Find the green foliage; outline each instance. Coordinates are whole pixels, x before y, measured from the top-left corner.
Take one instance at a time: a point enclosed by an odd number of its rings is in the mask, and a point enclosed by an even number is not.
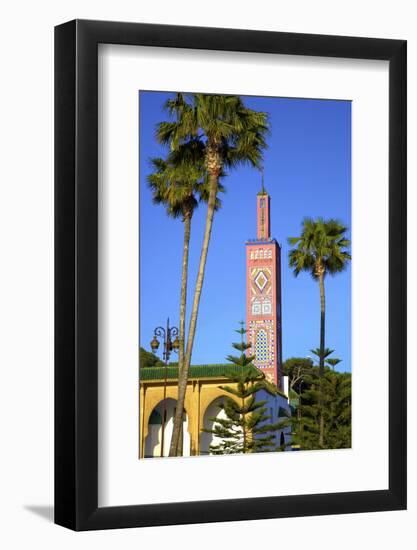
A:
[[[308,370],[313,366],[313,362],[311,358],[307,357],[308,358],[300,357],[293,357],[286,359],[283,363],[283,367],[282,365],[284,375],[289,376],[293,373],[294,369],[301,367],[302,368]]]
[[[335,370],[335,368],[342,360],[338,358],[329,358],[331,359],[326,359],[326,363],[334,370]]]
[[[335,350],[327,348],[326,347],[323,351],[323,358],[325,359],[331,355]],[[319,360],[320,358],[320,348],[315,348],[310,350]]]
[[[239,356],[230,355],[226,358],[234,365],[238,367],[238,372],[234,375],[228,375],[228,383],[237,385],[234,387],[227,385],[220,387],[232,397],[225,397],[224,402],[218,407],[225,412],[225,418],[209,418],[213,423],[213,429],[204,429],[206,433],[211,433],[222,440],[219,444],[211,444],[210,449],[212,454],[230,454],[263,452],[281,450],[285,450],[285,445],[277,446],[275,439],[277,430],[281,429],[281,422],[275,423],[270,423],[272,417],[266,414],[265,400],[257,401],[256,394],[263,389],[272,395],[276,394],[275,386],[267,381],[264,374],[258,369],[254,368],[252,363],[254,356],[247,355],[246,351],[250,348],[250,344],[246,344],[243,339],[246,330],[242,328],[236,331],[241,335],[241,342],[231,344],[235,349],[241,352]]]
[[[345,237],[346,227],[336,220],[333,219],[325,220],[321,218],[314,220],[310,218],[304,218],[303,223],[301,237],[290,237],[288,240],[289,244],[294,247],[289,253],[289,263],[293,270],[294,275],[298,276],[300,272],[304,271],[309,272],[314,279],[318,279],[321,274],[324,276],[328,274],[334,275],[346,269],[347,264],[351,257],[347,249],[350,245],[350,241]]]
[[[175,151],[183,143],[191,138],[200,141],[204,150],[206,166],[210,172],[210,157],[213,152],[219,165],[216,169],[220,170],[224,167],[233,167],[242,163],[248,163],[259,168],[262,158],[262,152],[266,147],[265,136],[269,129],[267,114],[247,108],[239,96],[196,94],[176,94],[176,98],[166,101],[165,108],[174,120],[160,123],[157,128],[157,138],[160,143],[167,144]]]
[[[323,446],[319,446],[320,390],[320,379],[318,367],[312,367],[303,377],[302,391],[298,395],[295,412],[287,424],[292,426],[292,445],[301,449],[299,450],[350,448],[351,446],[351,373],[339,373],[326,368],[321,381],[323,393],[324,439]]]
[[[169,153],[166,159],[154,158],[150,161],[153,172],[147,176],[148,186],[152,192],[154,204],[161,204],[165,206],[168,216],[175,218],[192,217],[199,201],[208,202],[209,190],[208,179],[204,164],[204,151],[203,144],[197,139],[191,138]],[[221,201],[217,196],[216,211],[221,207]],[[224,192],[224,187],[219,183],[218,192]]]
[[[140,368],[159,367],[164,367],[164,363],[153,353],[146,350],[142,347],[140,347],[139,352],[139,362]]]
[[[310,371],[313,366],[313,361],[309,358],[304,358],[294,357],[286,360],[283,364],[282,368],[284,376],[288,376],[289,384],[289,389],[290,393],[294,390],[298,390],[298,394],[301,386],[305,377]]]
[[[289,253],[289,265],[293,268],[293,272],[296,277],[303,271],[309,273],[319,283],[320,297],[320,348],[312,352],[319,356],[319,373],[320,379],[324,377],[325,358],[334,351],[325,348],[325,278],[328,274],[334,275],[345,270],[351,257],[348,249],[350,242],[345,235],[347,228],[336,220],[332,219],[325,220],[319,217],[315,220],[308,218],[303,219],[302,231],[300,237],[291,237],[287,240],[292,247]],[[324,407],[324,388],[320,380],[319,389],[320,416],[316,419],[320,429],[319,442],[320,447],[324,449],[324,432],[325,428]]]

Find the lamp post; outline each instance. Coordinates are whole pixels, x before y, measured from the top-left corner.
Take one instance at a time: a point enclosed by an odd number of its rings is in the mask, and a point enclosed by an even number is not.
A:
[[[162,355],[165,365],[164,387],[163,406],[162,426],[161,443],[161,457],[164,457],[164,436],[166,420],[166,398],[167,376],[167,372],[168,362],[172,351],[177,352],[179,348],[178,329],[177,327],[170,327],[168,318],[165,328],[160,326],[155,328],[153,338],[150,344],[153,353],[156,353],[160,344],[158,337],[162,339],[163,348]]]

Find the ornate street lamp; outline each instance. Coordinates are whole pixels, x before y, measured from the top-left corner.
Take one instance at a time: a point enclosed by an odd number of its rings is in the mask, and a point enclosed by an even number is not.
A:
[[[163,406],[162,426],[161,445],[161,457],[163,457],[164,449],[164,436],[166,420],[166,398],[167,376],[167,372],[168,362],[172,351],[178,352],[180,344],[178,337],[179,332],[177,327],[169,327],[169,317],[167,320],[166,328],[160,327],[155,328],[153,338],[150,344],[153,353],[157,353],[160,343],[157,337],[162,338],[163,347],[162,348],[162,354],[165,365],[164,389]]]
[[[163,342],[163,358],[166,365],[167,365],[170,356],[173,351],[177,352],[179,348],[179,343],[178,334],[179,332],[177,327],[169,327],[169,317],[167,320],[166,328],[160,326],[160,327],[155,328],[153,338],[150,344],[153,353],[156,353],[159,347],[160,343],[158,337],[162,338]]]
[[[159,347],[159,342],[155,336],[154,336],[153,340],[150,343],[151,348],[153,353],[157,353],[156,352]]]

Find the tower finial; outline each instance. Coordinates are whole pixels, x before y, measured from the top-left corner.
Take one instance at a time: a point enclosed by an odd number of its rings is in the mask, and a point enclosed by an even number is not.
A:
[[[261,177],[261,191],[257,194],[260,195],[267,195],[267,192],[264,186],[264,167],[262,166],[260,167]]]

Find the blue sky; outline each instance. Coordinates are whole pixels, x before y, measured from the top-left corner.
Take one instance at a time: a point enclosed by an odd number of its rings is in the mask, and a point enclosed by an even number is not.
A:
[[[319,347],[319,287],[308,274],[301,274],[295,279],[288,265],[288,236],[299,236],[302,219],[306,216],[335,217],[351,228],[351,102],[345,101],[297,99],[242,96],[246,106],[269,113],[271,128],[264,163],[266,189],[271,197],[271,233],[282,246],[282,286],[283,358],[312,355],[309,349]],[[256,193],[260,190],[260,172],[248,167],[238,167],[223,182],[226,188],[222,208],[215,216],[207,264],[192,363],[222,363],[231,351],[231,342],[236,341],[238,322],[245,319],[245,240],[256,237]],[[163,206],[154,206],[145,180],[150,170],[149,158],[165,155],[165,151],[154,138],[157,123],[168,118],[161,108],[169,94],[140,91],[140,344],[148,350],[155,326],[165,324],[168,315],[173,325],[178,325],[183,229],[181,221],[167,218]],[[343,359],[338,369],[351,371],[351,274],[349,266],[346,272],[326,279],[326,346],[336,350],[334,356]],[[194,215],[191,235],[188,310],[191,306],[205,220],[206,207],[202,204]]]

